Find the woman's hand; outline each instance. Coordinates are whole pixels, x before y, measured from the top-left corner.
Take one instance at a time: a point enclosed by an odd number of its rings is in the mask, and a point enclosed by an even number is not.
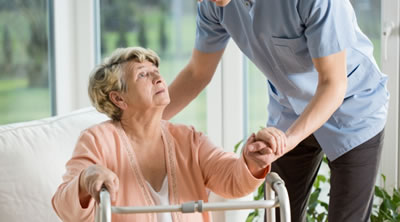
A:
[[[80,178],[79,182],[80,188],[79,195],[82,206],[87,206],[92,196],[98,204],[100,201],[99,194],[101,189],[103,185],[106,187],[110,194],[112,201],[115,201],[116,197],[119,187],[119,180],[116,174],[110,170],[100,165],[91,165],[82,172]]]
[[[287,138],[284,132],[276,128],[272,127],[266,127],[268,128],[263,128],[257,132],[256,136],[256,140],[265,142],[265,143],[268,147],[272,149],[273,153],[278,156],[284,155],[282,154],[286,152],[287,144]]]
[[[261,178],[265,176],[265,170],[273,161],[277,159],[278,158],[274,155],[273,151],[265,142],[261,141],[256,141],[256,137],[253,133],[248,139],[245,145],[244,150],[243,152],[245,160],[250,171],[253,175],[253,176],[257,178]]]

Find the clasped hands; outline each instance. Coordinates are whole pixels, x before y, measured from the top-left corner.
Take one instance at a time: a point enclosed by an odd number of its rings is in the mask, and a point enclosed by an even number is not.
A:
[[[265,170],[270,164],[281,156],[286,153],[287,147],[287,138],[284,132],[280,130],[273,127],[269,127],[267,128],[263,128],[256,133],[251,135],[244,146],[243,151],[244,157],[248,167],[253,176],[257,178],[261,178],[265,176]]]

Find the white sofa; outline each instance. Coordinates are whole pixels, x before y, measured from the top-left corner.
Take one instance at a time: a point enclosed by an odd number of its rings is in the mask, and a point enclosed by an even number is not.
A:
[[[68,114],[44,119],[0,126],[0,221],[11,222],[29,221],[34,222],[60,221],[53,209],[51,205],[51,199],[58,186],[62,180],[62,176],[65,171],[65,164],[71,155],[81,131],[86,128],[92,125],[108,119],[105,115],[98,113],[94,108],[88,107]]]

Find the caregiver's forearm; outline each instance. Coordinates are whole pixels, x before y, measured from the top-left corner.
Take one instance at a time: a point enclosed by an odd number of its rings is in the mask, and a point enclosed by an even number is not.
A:
[[[288,144],[286,152],[292,149],[299,143],[304,139],[314,132],[324,124],[341,104],[343,102],[344,96],[346,89],[346,84],[340,84],[322,83],[318,87],[315,95],[310,102],[298,119],[294,123],[286,132],[286,135],[288,139]]]
[[[321,58],[313,59],[314,64],[319,74],[318,85],[315,94],[301,115],[286,132],[286,135],[288,140],[288,144],[285,152],[287,152],[295,147],[299,143],[323,125],[331,116],[343,102],[347,87],[346,62],[346,55],[345,50],[336,54]]]

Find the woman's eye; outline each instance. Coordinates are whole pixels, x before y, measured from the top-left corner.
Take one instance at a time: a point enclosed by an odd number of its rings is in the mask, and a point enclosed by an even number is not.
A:
[[[139,73],[138,76],[140,78],[146,77],[147,75],[147,73]]]

